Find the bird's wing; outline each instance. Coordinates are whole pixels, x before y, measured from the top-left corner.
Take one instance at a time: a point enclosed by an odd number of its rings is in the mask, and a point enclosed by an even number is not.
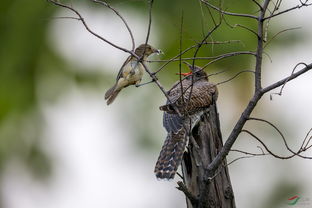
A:
[[[163,118],[163,125],[168,133],[171,132],[175,133],[175,134],[183,128],[183,119],[177,114],[169,114],[165,112],[164,111]]]
[[[131,55],[130,55],[123,64],[120,69],[116,78],[116,81],[118,81],[122,76],[123,69],[126,64],[129,63],[132,57]]]
[[[181,98],[177,100],[177,106],[180,106],[184,108],[186,107],[185,111],[190,112],[195,111],[201,108],[207,107],[211,105],[213,101],[213,99],[217,99],[218,92],[217,91],[216,85],[213,84],[208,82],[198,82],[198,84],[195,84],[192,90],[191,97],[189,100],[190,91],[186,91],[188,92],[184,94],[184,99],[185,103],[183,103]]]
[[[217,89],[215,85],[206,81],[203,81],[194,83],[193,88],[190,88],[191,84],[186,81],[185,81],[183,85],[183,90],[184,94],[182,99],[181,92],[181,86],[179,85],[176,86],[170,90],[169,96],[171,103],[167,102],[167,104],[162,106],[160,106],[160,110],[162,110],[168,113],[172,114],[176,113],[172,105],[171,102],[172,103],[176,105],[177,108],[183,112],[186,111],[191,113],[197,110],[197,109],[207,107],[212,103],[213,99],[216,99],[218,94]],[[190,92],[191,93],[191,97],[189,100]]]

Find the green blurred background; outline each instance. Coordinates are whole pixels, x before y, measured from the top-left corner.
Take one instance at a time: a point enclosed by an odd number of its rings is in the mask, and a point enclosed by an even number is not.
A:
[[[154,84],[137,89],[128,87],[112,106],[107,107],[102,94],[112,85],[120,66],[127,55],[98,40],[86,31],[77,20],[57,18],[74,15],[45,1],[3,0],[0,7],[0,42],[0,163],[1,207],[122,207],[122,202],[112,203],[118,197],[107,190],[123,186],[128,180],[133,180],[129,187],[123,189],[124,203],[129,207],[181,207],[184,203],[183,195],[175,190],[173,182],[166,184],[155,181],[152,169],[165,134],[161,124],[161,113],[157,108],[166,100]],[[312,200],[311,190],[307,188],[303,177],[311,171],[311,167],[301,160],[281,161],[266,157],[243,161],[230,167],[235,194],[238,207],[284,207],[288,197],[298,194],[307,200]],[[179,53],[181,18],[183,12],[182,48],[184,49],[200,41],[219,19],[218,14],[208,9],[197,1],[182,0],[155,0],[153,7],[153,19],[150,43],[165,52],[163,56],[152,57],[153,60],[170,58]],[[266,51],[273,61],[266,57],[264,67],[264,83],[268,84],[289,74],[293,66],[298,62],[311,60],[311,42],[308,35],[312,33],[305,20],[312,11],[308,9],[293,12],[302,15],[301,20],[297,15],[282,17],[270,22],[269,38],[282,29],[299,26],[303,29],[281,35],[267,47]],[[312,87],[309,77],[289,85],[289,93],[281,98],[277,97],[271,102],[266,96],[256,110],[255,115],[272,120],[282,128],[295,147],[300,146],[300,141],[311,126],[311,109],[301,107],[307,106],[311,100],[308,89]],[[105,187],[96,187],[96,181],[89,188],[103,193],[93,198],[78,189],[74,192],[72,201],[67,199],[71,191],[66,192],[56,186],[65,186],[66,191],[71,183],[67,184],[66,179],[56,182],[52,178],[61,178],[71,163],[79,164],[72,174],[81,174],[76,171],[89,169],[82,164],[94,163],[88,155],[93,149],[83,148],[83,144],[92,146],[93,137],[99,138],[104,143],[98,143],[100,162],[93,165],[102,167],[103,175],[99,174],[95,180],[117,176]],[[225,139],[253,91],[252,75],[244,74],[234,81],[220,86],[220,97],[218,102],[223,134]],[[129,36],[119,19],[108,9],[92,2],[75,0],[66,2],[73,5],[81,12],[90,26],[98,33],[124,47],[131,48]],[[232,28],[223,23],[207,41],[220,41],[237,40],[241,41],[227,44],[216,44],[204,46],[197,56],[213,56],[235,51],[254,51],[256,46],[256,37],[246,30],[238,27]],[[117,0],[108,2],[125,16],[133,30],[137,45],[144,41],[148,22],[148,1],[131,1]],[[211,77],[212,81],[219,82],[229,78],[239,71],[253,69],[254,59],[250,56],[243,55],[225,59],[209,66],[206,71],[210,73],[227,70],[220,75]],[[266,141],[281,154],[287,154],[282,146],[277,134],[271,129],[253,122],[247,126],[264,137],[269,137]],[[224,1],[223,7],[231,11],[255,14],[258,9],[249,1],[236,1]],[[178,62],[170,64],[159,73],[159,79],[167,89],[178,79],[175,74],[179,68]],[[61,130],[75,132],[74,136],[85,135],[80,140],[73,139],[67,146],[55,145],[58,135],[71,135]],[[240,24],[256,30],[256,21],[237,17],[225,17],[229,25]],[[237,144],[237,148],[253,151],[258,151],[256,143],[247,138],[242,138]],[[143,177],[128,176],[126,168],[145,170]],[[85,133],[78,133],[87,125],[91,127],[98,126],[99,135],[95,136],[90,128],[84,129]],[[70,151],[74,143],[81,146],[78,152]],[[162,64],[152,62],[149,66],[154,70]],[[29,181],[21,186],[11,181]],[[84,195],[84,203],[79,203],[79,193]],[[182,57],[193,57],[193,49]],[[162,197],[166,198],[159,206],[154,206]],[[204,65],[208,61],[196,61],[196,65]],[[106,161],[114,158],[111,166],[107,166]],[[64,158],[72,152],[72,161]],[[80,163],[78,157],[86,158],[85,163]],[[104,149],[108,147],[114,151],[105,153]],[[82,121],[75,126],[74,119]],[[138,189],[133,196],[129,192]],[[154,187],[154,192],[145,193]],[[131,170],[129,175],[138,174]],[[68,162],[64,166],[62,159]],[[95,115],[89,120],[88,115]],[[70,170],[66,177],[71,177]],[[117,169],[121,166],[128,167],[121,169]],[[150,79],[146,75],[145,82]],[[256,197],[257,205],[253,205]],[[61,132],[54,135],[53,131]],[[110,172],[108,177],[104,172]]]

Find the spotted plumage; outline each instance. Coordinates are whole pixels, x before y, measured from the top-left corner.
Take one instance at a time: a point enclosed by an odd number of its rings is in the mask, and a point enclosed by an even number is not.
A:
[[[155,174],[158,179],[173,179],[182,159],[188,140],[188,134],[198,122],[201,116],[204,112],[212,103],[213,99],[217,99],[218,92],[216,86],[208,81],[208,75],[200,68],[196,66],[193,67],[189,65],[192,73],[182,80],[182,89],[180,82],[175,83],[168,93],[171,102],[167,101],[166,105],[160,106],[160,110],[164,111],[163,120],[163,124],[168,134],[161,151],[154,170]],[[174,105],[176,106],[182,115],[181,118],[175,110]]]

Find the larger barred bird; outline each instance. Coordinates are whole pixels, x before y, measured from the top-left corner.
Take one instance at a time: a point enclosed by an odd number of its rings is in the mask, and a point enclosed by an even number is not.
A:
[[[142,79],[143,74],[145,70],[141,62],[134,56],[130,55],[123,64],[117,76],[115,84],[105,93],[105,100],[107,100],[107,105],[111,104],[115,99],[119,93],[122,89],[131,85],[135,85],[138,86]],[[154,53],[161,53],[161,51],[157,49],[156,49],[148,44],[141,44],[140,46],[135,49],[135,53],[138,57],[143,58],[143,62],[146,64],[147,57]]]
[[[217,99],[218,94],[216,86],[208,81],[208,77],[205,71],[199,67],[190,65],[188,64],[191,71],[188,73],[181,74],[188,77],[182,80],[182,88],[179,80],[168,92],[170,103],[167,99],[166,105],[160,106],[160,110],[164,111],[163,118],[163,125],[167,131],[167,135],[155,167],[154,173],[158,179],[166,179],[168,180],[173,179],[180,164],[189,139],[189,131],[190,133],[195,125],[200,121],[200,117],[204,114],[205,110],[212,104],[214,99]],[[175,106],[183,116],[179,116],[175,109]]]

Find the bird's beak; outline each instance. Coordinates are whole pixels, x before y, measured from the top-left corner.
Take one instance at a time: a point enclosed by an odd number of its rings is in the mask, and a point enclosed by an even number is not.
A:
[[[192,74],[191,70],[190,72],[184,73],[176,73],[176,75],[180,75],[187,76]]]
[[[163,54],[164,54],[163,51],[162,51],[159,49],[153,49],[153,53],[157,53],[158,55]]]

